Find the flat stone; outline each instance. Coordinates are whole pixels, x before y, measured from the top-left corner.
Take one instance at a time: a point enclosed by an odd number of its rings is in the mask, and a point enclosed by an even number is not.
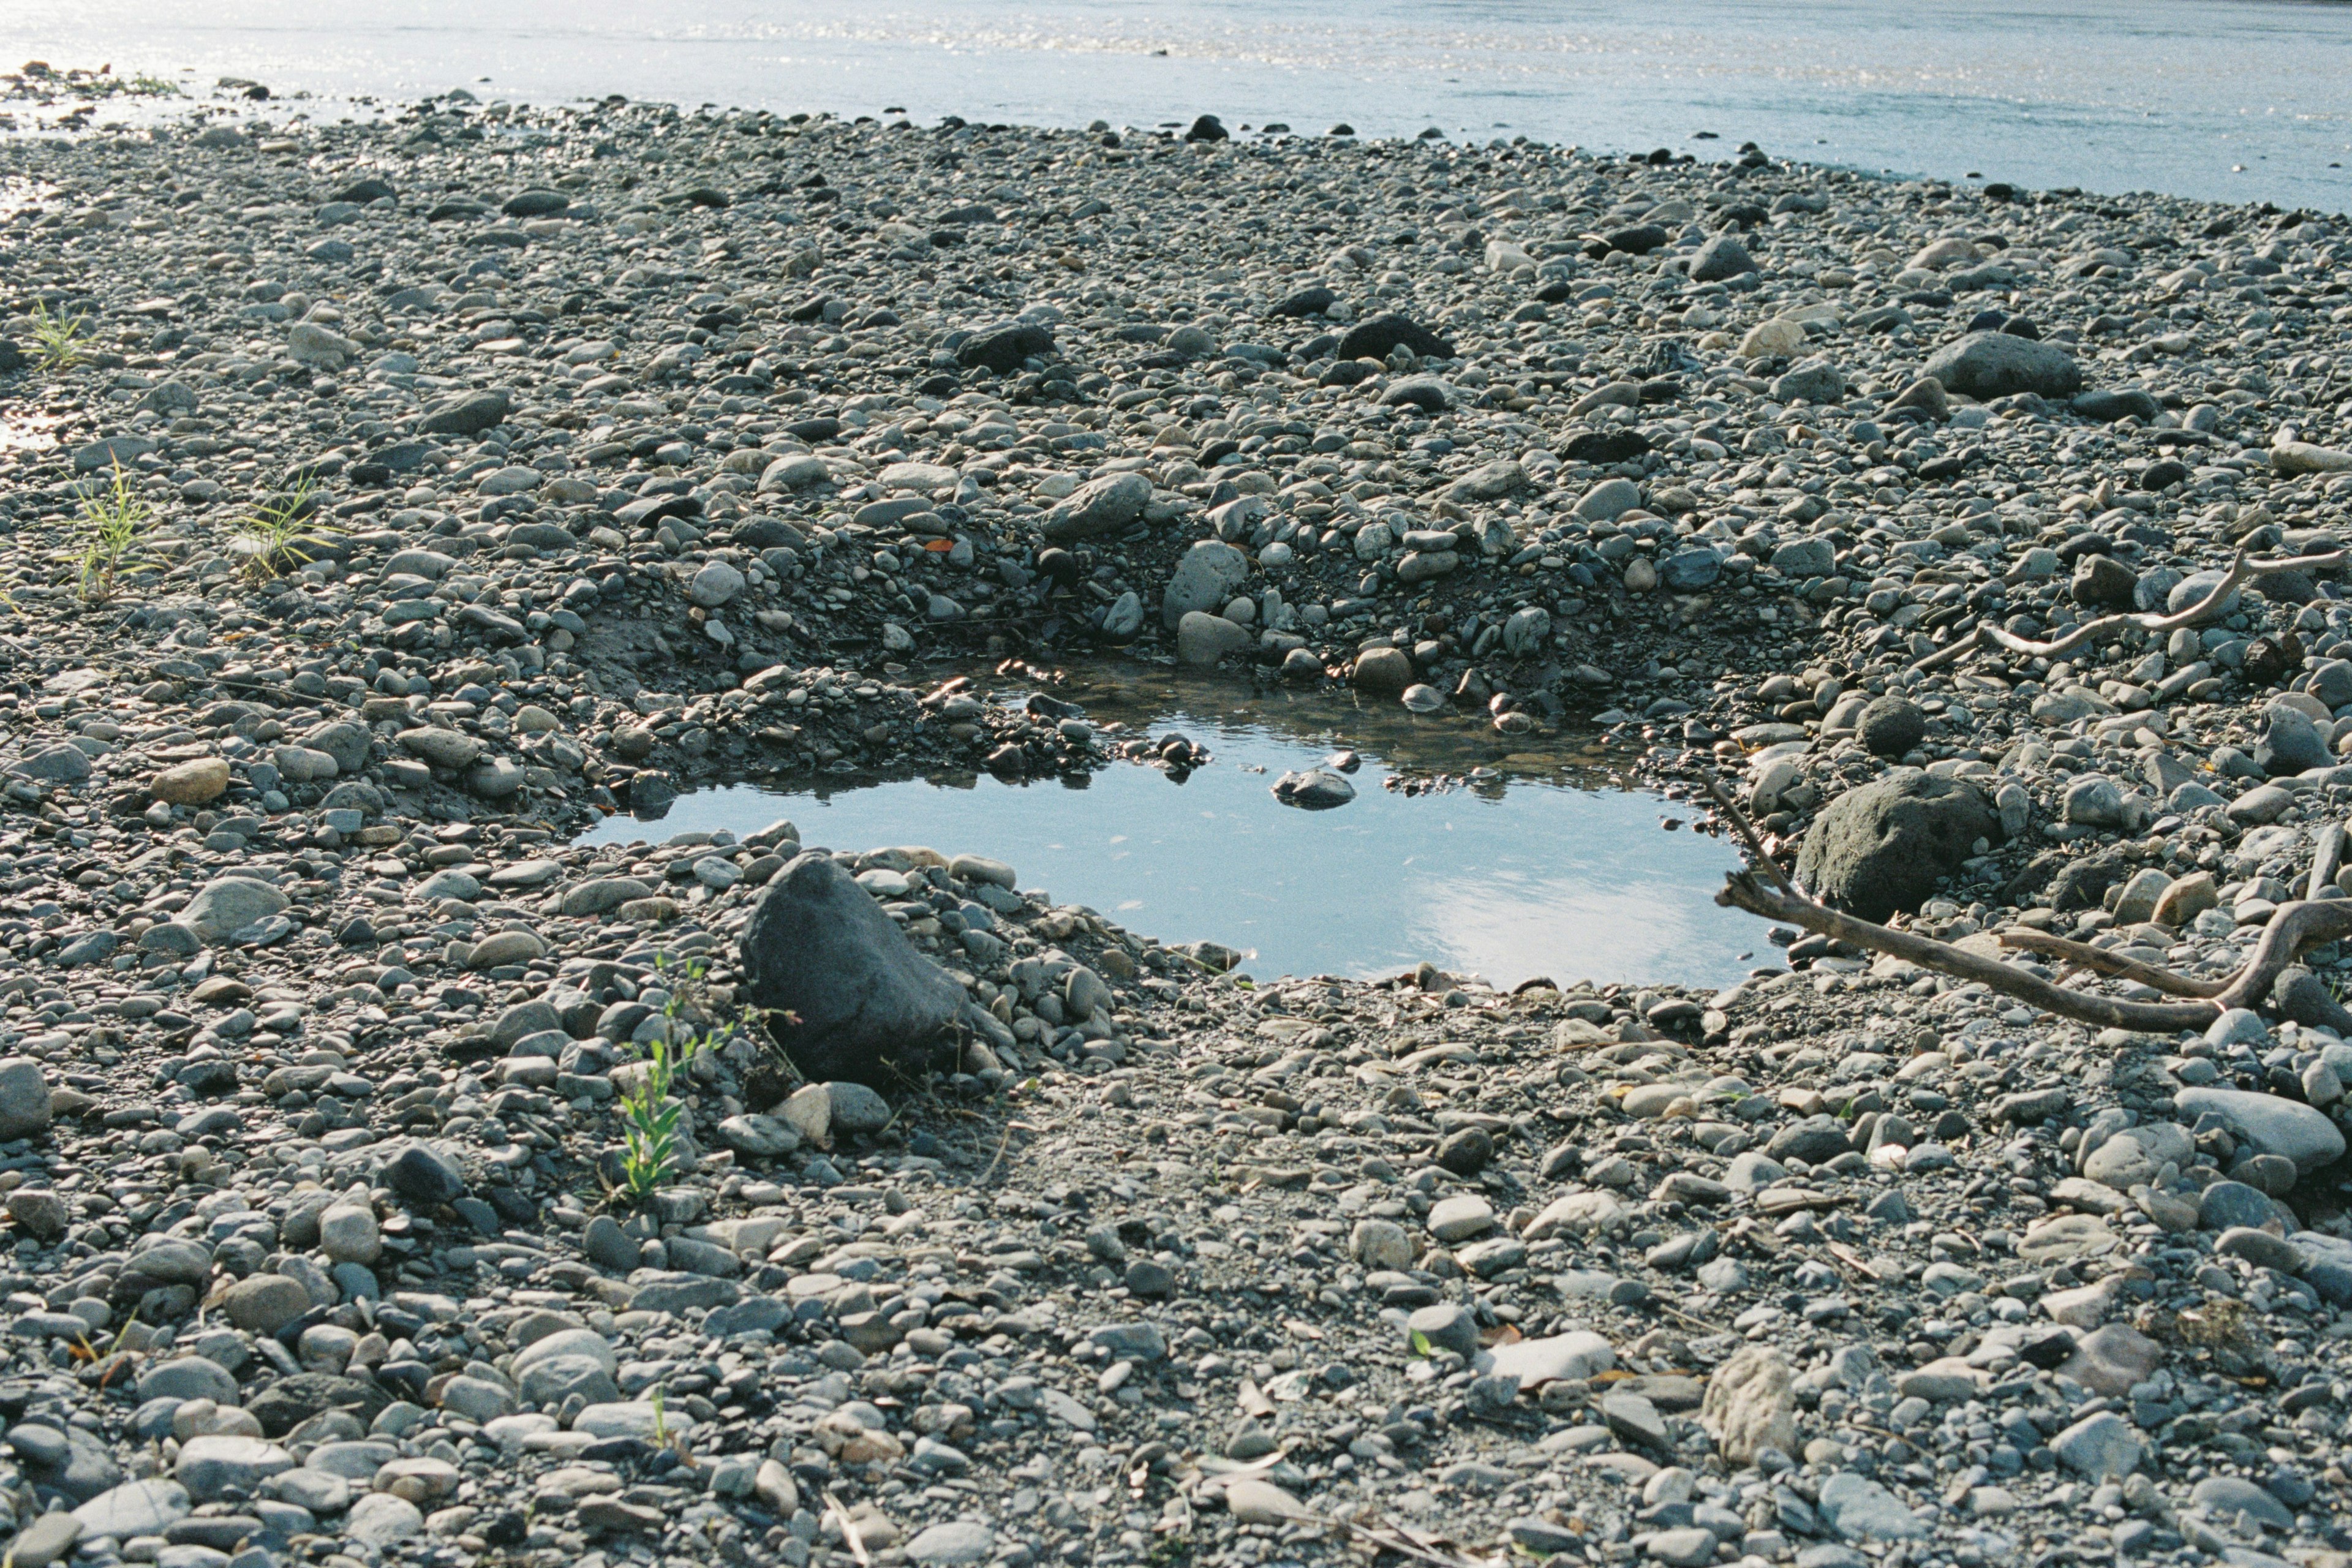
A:
[[[1437,1240],[1449,1245],[1478,1237],[1494,1226],[1494,1215],[1491,1206],[1484,1198],[1473,1194],[1464,1194],[1441,1200],[1431,1208],[1427,1222],[1430,1232]]]
[[[54,1512],[41,1515],[24,1528],[5,1548],[5,1560],[16,1568],[48,1568],[68,1553],[85,1531],[81,1521],[72,1513]]]
[[[174,1467],[175,1478],[196,1502],[215,1500],[232,1489],[250,1496],[263,1480],[296,1465],[292,1455],[276,1444],[248,1436],[201,1435],[184,1443]]]
[[[2114,1250],[2121,1241],[2101,1218],[2086,1215],[2067,1215],[2046,1221],[2032,1228],[2016,1245],[2017,1257],[2029,1263],[2042,1266],[2104,1255]]]
[[[172,805],[190,806],[206,804],[226,792],[231,777],[231,764],[223,757],[202,758],[168,767],[157,773],[151,782],[151,791],[157,800]]]
[[[959,1520],[929,1526],[915,1536],[904,1549],[907,1560],[921,1568],[962,1568],[966,1565],[985,1563],[994,1554],[996,1538],[993,1530],[982,1522]]]
[[[313,1303],[308,1291],[295,1279],[278,1275],[254,1275],[232,1286],[221,1301],[223,1313],[236,1327],[254,1332],[274,1335],[283,1326],[308,1310]]]
[[[2307,1175],[2344,1157],[2347,1146],[2344,1135],[2324,1113],[2306,1104],[2254,1091],[2193,1086],[2175,1094],[2175,1110],[2184,1121],[2192,1122],[2208,1113],[2220,1115],[2235,1139],[2263,1153],[2276,1154],[2290,1160]]]
[[[186,1489],[174,1479],[151,1479],[128,1482],[87,1501],[72,1510],[72,1517],[79,1523],[85,1537],[110,1537],[125,1541],[134,1537],[158,1535],[169,1525],[192,1512],[194,1504]]]
[[[355,1500],[344,1520],[343,1533],[371,1547],[384,1547],[421,1533],[425,1526],[424,1515],[415,1503],[389,1493],[373,1491]]]
[[[2059,1460],[2077,1474],[2095,1480],[2119,1479],[2137,1468],[2145,1450],[2144,1440],[2127,1420],[2113,1412],[2101,1412],[2074,1423],[2053,1438],[2050,1445]]]
[[[2294,1514],[2275,1495],[2254,1482],[2237,1477],[2211,1476],[2200,1480],[2191,1489],[2190,1501],[2223,1521],[2234,1521],[2241,1512],[2250,1514],[2260,1522],[2278,1530],[2294,1529]]]
[[[1601,1335],[1587,1331],[1575,1331],[1496,1346],[1482,1369],[1493,1374],[1517,1376],[1522,1388],[1534,1388],[1552,1381],[1583,1381],[1616,1367],[1614,1347]]]
[[[158,1398],[193,1399],[208,1398],[222,1405],[235,1405],[238,1403],[236,1380],[215,1362],[198,1356],[184,1356],[152,1365],[140,1374],[137,1392],[142,1402]]]
[[[1467,1359],[1475,1355],[1480,1348],[1476,1322],[1467,1310],[1456,1304],[1445,1303],[1419,1308],[1410,1314],[1406,1326],[1407,1345],[1417,1351],[1425,1345],[1432,1351],[1448,1351]]]
[[[1661,1415],[1651,1399],[1635,1394],[1612,1394],[1603,1397],[1599,1405],[1603,1421],[1621,1439],[1663,1452],[1670,1448],[1670,1436]]]
[[[218,943],[239,931],[282,912],[291,905],[288,896],[272,885],[245,877],[222,877],[205,884],[175,919],[189,927],[207,944]]]
[[[592,1405],[583,1408],[574,1419],[571,1429],[602,1438],[634,1436],[651,1441],[656,1426],[656,1409],[649,1400]],[[660,1422],[673,1436],[690,1435],[696,1425],[692,1417],[676,1407],[661,1413]]]
[[[1853,1471],[1838,1471],[1821,1483],[1818,1511],[1824,1523],[1849,1541],[1925,1537],[1930,1531],[1907,1506],[1879,1483]]]

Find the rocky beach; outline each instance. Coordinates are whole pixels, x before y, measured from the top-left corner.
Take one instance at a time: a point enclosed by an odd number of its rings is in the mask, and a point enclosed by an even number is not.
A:
[[[1860,175],[1727,142],[1713,161],[1223,124],[1057,130],[630,103],[539,109],[452,94],[336,121],[240,81],[117,125],[94,110],[142,85],[57,66],[0,78],[0,1533],[15,1567],[1216,1564],[1587,1563],[1851,1568],[2128,1563],[2352,1565],[2352,1243],[2345,822],[2352,813],[2352,232],[2339,215]],[[1775,963],[1731,988],[1254,975],[1217,931],[1131,931],[982,854],[804,841],[802,826],[667,836],[659,814],[696,784],[956,770],[1039,779],[1214,761],[1048,695],[1059,668],[1141,658],[1403,709],[1531,750],[1601,736],[1633,767],[1769,858],[1725,897],[1774,915]],[[1343,769],[1266,781],[1299,805],[1349,809]],[[614,811],[645,819],[641,844],[572,843]]]

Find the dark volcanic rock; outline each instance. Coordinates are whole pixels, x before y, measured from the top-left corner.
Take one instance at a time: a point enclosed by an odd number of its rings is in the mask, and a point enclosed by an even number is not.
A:
[[[1315,285],[1293,292],[1274,305],[1269,313],[1276,317],[1299,318],[1320,314],[1338,300],[1338,295],[1328,287]]]
[[[1885,757],[1899,757],[1917,746],[1926,734],[1925,712],[1906,699],[1891,694],[1875,699],[1864,707],[1857,721],[1856,737],[1872,754]]]
[[[282,1377],[247,1401],[246,1407],[261,1425],[265,1435],[277,1438],[314,1416],[332,1408],[349,1412],[365,1426],[392,1403],[392,1396],[373,1383],[356,1378],[315,1373],[303,1373]]]
[[[1384,360],[1400,344],[1420,357],[1454,358],[1455,349],[1452,342],[1401,315],[1391,313],[1373,317],[1355,325],[1341,338],[1334,356],[1342,361],[1359,359]]]
[[[1649,451],[1652,444],[1641,432],[1620,427],[1602,431],[1589,431],[1570,437],[1561,454],[1568,461],[1603,465],[1627,462]]]
[[[957,363],[967,368],[983,368],[1003,375],[1018,371],[1026,358],[1052,353],[1055,345],[1051,327],[1033,321],[1011,322],[975,332],[954,350]]]
[[[797,1024],[771,1013],[770,1032],[804,1073],[815,1080],[846,1079],[876,1085],[917,1064],[917,1053],[955,1018],[963,1003],[962,988],[915,949],[866,890],[826,854],[803,852],[780,871],[755,908],[740,940],[740,953],[753,1006],[792,1013]]]
[[[2080,388],[2082,377],[2076,363],[2063,348],[2001,331],[1976,331],[1945,345],[1928,360],[1924,372],[1950,392],[1982,400],[2029,392],[2047,397],[2070,396]]]
[[[491,388],[487,390],[456,395],[432,405],[419,420],[416,428],[423,434],[478,435],[504,422],[511,409],[511,395],[505,388]]]
[[[1799,858],[1798,875],[1806,887],[1826,901],[1872,921],[1882,921],[1897,910],[1916,910],[1940,879],[1955,871],[1979,838],[1999,840],[1999,819],[1982,795],[1967,782],[1932,775],[1920,769],[1898,768],[1878,780],[1846,793],[1823,811],[1806,837]]]

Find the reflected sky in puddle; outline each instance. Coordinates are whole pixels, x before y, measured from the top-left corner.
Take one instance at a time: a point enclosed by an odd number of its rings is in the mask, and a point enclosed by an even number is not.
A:
[[[678,832],[727,828],[740,835],[789,816],[807,845],[856,851],[905,844],[1000,858],[1016,867],[1022,886],[1088,906],[1161,942],[1211,940],[1247,952],[1251,973],[1383,975],[1425,961],[1507,987],[1532,977],[1723,984],[1742,978],[1763,948],[1763,926],[1711,900],[1738,856],[1726,841],[1688,830],[1694,809],[1654,794],[1615,787],[1578,741],[1506,739],[1457,715],[1418,721],[1391,706],[1359,710],[1346,696],[1248,693],[1156,670],[1120,670],[1053,689],[1097,723],[1124,722],[1129,733],[1184,733],[1214,757],[1182,779],[1125,762],[1084,779],[1007,783],[984,774],[704,789],[683,795],[657,823],[613,817],[583,842],[658,841]],[[1283,772],[1319,765],[1340,744],[1362,754],[1350,804],[1312,813],[1277,803],[1270,787]],[[1492,777],[1418,795],[1384,787],[1389,780],[1464,775],[1475,766]]]

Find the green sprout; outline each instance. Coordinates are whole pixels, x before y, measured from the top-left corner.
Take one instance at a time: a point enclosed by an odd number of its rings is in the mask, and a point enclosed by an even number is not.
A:
[[[634,1202],[646,1202],[670,1174],[677,1163],[679,1143],[678,1128],[684,1106],[668,1096],[675,1069],[667,1042],[658,1038],[651,1042],[644,1073],[619,1102],[624,1126],[623,1192]]]
[[[45,370],[55,372],[71,368],[83,359],[82,321],[78,317],[50,315],[45,302],[36,300],[32,313],[32,331],[36,347],[36,359]]]
[[[137,543],[152,515],[151,507],[136,494],[119,460],[114,466],[111,485],[106,492],[87,498],[74,527],[79,542],[78,574],[79,593],[88,603],[102,604],[112,596],[123,559]]]
[[[228,552],[239,558],[245,576],[258,585],[316,560],[320,536],[340,531],[334,524],[322,522],[314,516],[317,482],[305,477],[291,492],[272,500],[233,523]]]

